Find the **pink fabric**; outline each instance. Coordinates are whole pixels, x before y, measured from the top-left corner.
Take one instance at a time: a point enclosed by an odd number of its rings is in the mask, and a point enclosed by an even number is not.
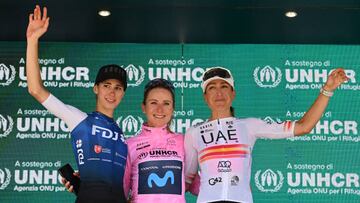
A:
[[[128,148],[128,157],[124,180],[124,186],[125,194],[129,194],[130,190],[132,202],[145,202],[149,203],[153,202],[160,203],[185,203],[185,187],[184,164],[185,157],[184,148],[184,135],[173,133],[168,131],[166,126],[161,128],[153,128],[143,125],[142,130],[140,134],[127,140]],[[195,184],[191,187],[196,193],[196,189],[200,186]]]

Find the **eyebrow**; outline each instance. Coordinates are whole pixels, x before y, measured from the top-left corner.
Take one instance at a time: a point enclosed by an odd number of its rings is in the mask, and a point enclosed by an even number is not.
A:
[[[114,83],[108,82],[103,82],[103,84],[107,84],[112,85]],[[115,86],[119,86],[123,87],[122,84],[118,83],[116,83]]]
[[[146,101],[160,101],[157,99],[149,99]],[[170,100],[163,100],[164,102],[168,102],[172,103],[172,101]]]
[[[214,85],[218,82],[213,81],[211,82],[206,86],[213,85]],[[223,81],[222,82],[221,80],[220,85],[225,84],[229,85],[230,86],[227,82]]]

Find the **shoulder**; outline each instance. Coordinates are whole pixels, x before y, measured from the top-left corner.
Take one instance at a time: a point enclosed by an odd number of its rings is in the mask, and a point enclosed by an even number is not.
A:
[[[133,136],[129,138],[126,139],[126,143],[129,145],[132,145],[136,143],[140,140],[139,137],[139,135],[134,135],[136,136]]]
[[[245,124],[258,123],[263,123],[264,121],[258,118],[253,117],[250,117],[246,118],[236,118],[235,121],[237,123]]]
[[[180,133],[171,133],[171,138],[173,138],[179,141],[183,141],[184,139],[184,135]]]
[[[200,122],[194,125],[187,129],[186,134],[199,130],[201,126],[202,126],[207,123],[209,123],[207,121],[203,121],[201,122]]]

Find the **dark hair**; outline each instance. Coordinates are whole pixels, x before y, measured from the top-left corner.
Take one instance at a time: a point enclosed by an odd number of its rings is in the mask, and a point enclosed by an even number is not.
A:
[[[234,107],[231,106],[230,108],[230,112],[232,117],[235,117],[235,111]]]
[[[173,84],[169,81],[164,79],[158,78],[157,78],[150,81],[145,85],[144,92],[143,102],[141,102],[145,105],[146,104],[146,100],[150,91],[155,88],[162,88],[168,90],[171,94],[173,102],[173,107],[175,107],[175,96],[174,89],[175,91]]]

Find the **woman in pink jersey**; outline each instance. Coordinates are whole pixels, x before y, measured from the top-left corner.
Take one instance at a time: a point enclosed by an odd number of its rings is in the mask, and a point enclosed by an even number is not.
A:
[[[147,122],[143,124],[142,129],[140,134],[127,140],[129,150],[125,175],[124,180],[124,191],[129,191],[132,202],[181,203],[185,203],[185,188],[184,165],[184,148],[183,143],[184,139],[183,135],[172,132],[169,127],[172,117],[175,105],[175,100],[174,87],[169,81],[162,79],[154,79],[145,86],[144,97],[142,104],[142,110],[145,114],[147,118]],[[191,191],[195,194],[195,185]]]
[[[149,203],[153,202],[160,203],[186,203],[185,198],[184,153],[184,135],[175,133],[170,130],[170,125],[175,105],[175,98],[174,87],[169,81],[162,79],[153,79],[145,87],[142,105],[142,110],[146,116],[147,122],[143,124],[141,133],[127,140],[128,148],[128,154],[126,168],[124,178],[124,192],[128,195],[131,202],[144,202]],[[197,195],[199,186],[199,176],[196,176],[195,180],[189,187],[190,192]],[[67,189],[71,192],[73,191],[72,186],[63,178],[63,183]]]

